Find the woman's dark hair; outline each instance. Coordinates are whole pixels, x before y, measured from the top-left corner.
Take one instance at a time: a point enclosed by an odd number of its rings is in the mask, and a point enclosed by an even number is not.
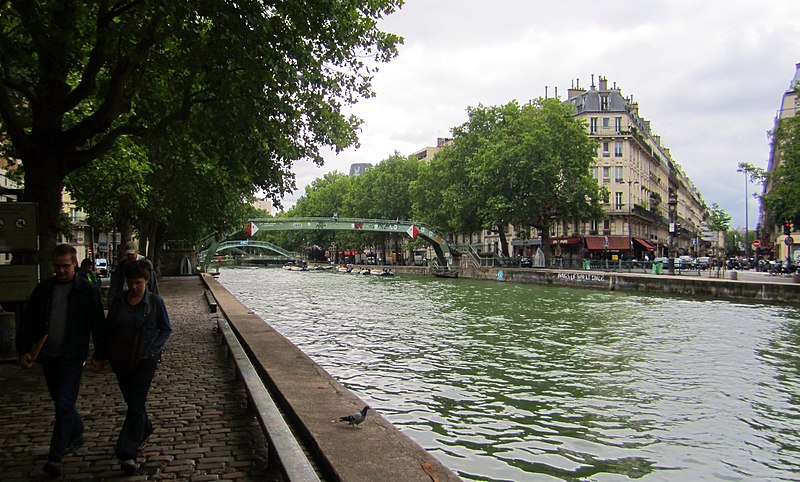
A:
[[[138,279],[142,278],[149,282],[151,275],[151,270],[150,263],[145,259],[127,262],[124,267],[124,274],[126,279]]]

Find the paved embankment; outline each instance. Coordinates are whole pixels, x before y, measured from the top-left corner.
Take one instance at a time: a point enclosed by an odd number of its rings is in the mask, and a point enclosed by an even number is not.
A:
[[[200,278],[193,277],[165,278],[158,283],[167,305],[174,331],[168,343],[150,393],[148,407],[155,430],[138,461],[142,464],[136,476],[124,477],[114,456],[114,444],[124,418],[125,407],[113,374],[108,367],[99,375],[86,370],[83,377],[78,407],[84,419],[86,444],[63,459],[63,478],[67,480],[164,480],[211,481],[215,480],[262,481],[276,478],[266,468],[267,455],[264,437],[256,420],[246,409],[246,396],[214,332],[215,320],[208,310]],[[39,367],[24,371],[14,364],[0,364],[0,480],[7,482],[45,479],[42,468],[47,456],[54,411]]]
[[[295,428],[328,478],[350,482],[400,481],[407,482],[456,481],[461,479],[378,413],[370,411],[365,422],[356,429],[344,423],[330,423],[339,417],[359,410],[366,404],[330,375],[266,322],[246,307],[209,275],[203,275],[231,326],[238,333],[256,368],[267,376],[267,382],[278,403],[292,420]]]

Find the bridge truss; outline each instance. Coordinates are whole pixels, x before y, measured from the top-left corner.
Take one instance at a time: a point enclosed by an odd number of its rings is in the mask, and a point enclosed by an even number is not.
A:
[[[406,220],[394,220],[324,217],[309,217],[307,218],[261,218],[248,220],[245,231],[251,236],[258,231],[324,230],[374,232],[405,234],[412,237],[419,237],[431,245],[437,256],[436,260],[440,266],[446,268],[452,265],[452,253],[449,245],[445,239],[433,229],[426,225]],[[297,258],[297,253],[291,253],[269,243],[251,240],[235,241],[213,242],[202,258],[205,260],[205,267],[209,265],[213,256],[222,250],[240,246],[244,245],[253,246],[257,243],[268,245],[263,247],[280,253],[279,249]]]

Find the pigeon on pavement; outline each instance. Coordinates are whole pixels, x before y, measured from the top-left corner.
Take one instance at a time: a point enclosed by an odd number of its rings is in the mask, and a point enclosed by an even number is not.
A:
[[[369,406],[365,406],[361,411],[345,416],[340,417],[338,421],[345,421],[349,423],[349,425],[353,425],[357,426],[363,422],[366,418],[367,411],[371,408]]]

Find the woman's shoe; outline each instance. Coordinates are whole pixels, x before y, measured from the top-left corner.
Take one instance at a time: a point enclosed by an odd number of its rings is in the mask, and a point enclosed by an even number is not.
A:
[[[129,475],[130,475],[136,472],[137,468],[138,468],[136,463],[133,459],[129,459],[121,462],[121,467],[122,471]]]
[[[61,464],[56,461],[49,461],[44,465],[43,470],[51,477],[57,477],[61,475]]]

